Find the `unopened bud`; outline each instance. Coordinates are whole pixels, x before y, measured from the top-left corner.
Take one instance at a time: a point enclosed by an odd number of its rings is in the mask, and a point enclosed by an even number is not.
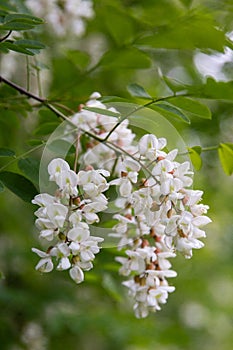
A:
[[[171,208],[170,208],[167,213],[167,218],[171,218],[173,209]]]
[[[143,239],[141,245],[142,248],[150,246],[149,241],[145,239]]]
[[[128,173],[123,171],[121,171],[121,177],[127,177]]]
[[[160,205],[158,204],[154,201],[151,206],[150,209],[152,212],[158,211],[160,209]]]

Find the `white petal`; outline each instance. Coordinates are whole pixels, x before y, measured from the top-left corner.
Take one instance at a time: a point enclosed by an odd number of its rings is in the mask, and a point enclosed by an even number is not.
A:
[[[44,258],[40,260],[36,266],[35,269],[41,272],[47,273],[53,270],[53,264],[51,258]]]
[[[63,258],[62,257],[57,267],[57,270],[66,270],[70,268],[71,264],[68,258],[66,257]]]
[[[84,278],[84,274],[81,268],[80,267],[75,265],[74,267],[70,269],[69,273],[71,278],[78,284],[82,282],[83,282]]]
[[[31,250],[39,256],[39,257],[44,258],[48,257],[48,254],[36,248],[32,248]]]

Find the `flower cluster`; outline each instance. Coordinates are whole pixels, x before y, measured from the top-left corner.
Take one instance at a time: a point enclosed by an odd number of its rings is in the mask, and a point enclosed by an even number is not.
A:
[[[55,34],[60,37],[64,37],[68,34],[72,34],[78,36],[84,35],[85,30],[85,20],[93,18],[94,14],[93,8],[93,4],[91,0],[62,0],[64,1],[52,0],[49,1],[45,0],[26,0],[26,4],[31,11],[37,16],[45,18]]]
[[[59,186],[54,196],[44,193],[36,195],[32,202],[40,207],[35,213],[37,218],[35,223],[40,232],[40,237],[51,243],[46,253],[35,248],[31,249],[42,259],[37,264],[36,269],[42,272],[50,272],[54,265],[53,260],[56,259],[57,263],[57,270],[65,270],[69,269],[70,277],[77,283],[84,281],[84,275],[83,271],[89,270],[93,267],[92,262],[100,249],[98,244],[104,240],[99,237],[91,236],[89,225],[99,221],[98,213],[106,209],[108,201],[103,192],[107,190],[109,186],[104,176],[110,175],[106,170],[98,170],[89,169],[79,171],[77,175],[72,169],[71,171],[68,163],[62,159],[56,158],[51,161],[48,166],[48,170],[50,177],[50,181],[53,181]]]
[[[160,305],[166,302],[169,292],[174,291],[174,287],[168,285],[167,278],[176,277],[176,272],[171,270],[171,264],[168,259],[175,257],[177,250],[187,258],[192,258],[192,249],[200,249],[204,244],[199,238],[205,237],[205,232],[200,228],[212,221],[205,214],[209,207],[200,203],[203,192],[190,189],[192,182],[189,162],[180,163],[175,160],[178,150],[173,150],[168,153],[164,151],[166,144],[166,139],[162,138],[158,139],[153,134],[146,134],[138,141],[138,149],[134,156],[134,160],[127,156],[122,160],[121,171],[118,178],[109,183],[118,187],[120,197],[115,201],[120,210],[114,217],[118,222],[113,228],[112,236],[119,238],[118,250],[125,250],[126,257],[118,257],[117,261],[121,263],[120,274],[129,277],[128,281],[123,282],[135,300],[134,309],[137,317],[146,317],[150,311],[160,310]],[[138,181],[139,172],[143,170],[145,174],[145,179]]]
[[[192,258],[192,249],[199,249],[205,244],[199,239],[205,237],[205,231],[201,228],[212,221],[205,215],[209,207],[200,203],[204,192],[191,189],[193,182],[189,161],[177,162],[178,149],[167,151],[167,140],[151,134],[145,134],[137,142],[126,118],[119,119],[108,114],[119,114],[115,108],[108,108],[98,100],[99,94],[93,93],[86,105],[86,110],[82,104],[78,112],[70,118],[75,135],[71,135],[72,127],[68,124],[67,129],[71,142],[83,138],[76,146],[79,157],[78,161],[84,165],[85,171],[81,171],[76,175],[64,161],[58,159],[51,162],[48,168],[51,181],[55,181],[59,187],[59,196],[38,195],[33,202],[42,206],[36,214],[38,218],[36,223],[41,232],[40,236],[49,240],[59,238],[60,242],[46,253],[37,252],[42,258],[36,268],[51,271],[53,255],[59,259],[58,269],[70,268],[71,277],[78,282],[83,280],[82,270],[86,270],[92,267],[91,262],[99,249],[97,243],[101,240],[90,236],[88,225],[99,222],[98,212],[103,211],[107,208],[108,202],[103,192],[109,190],[109,198],[113,193],[118,195],[111,207],[116,209],[113,217],[115,223],[109,233],[109,237],[115,237],[121,255],[115,258],[121,265],[119,273],[127,278],[122,284],[128,288],[129,294],[134,299],[134,309],[136,317],[146,317],[150,311],[154,312],[160,310],[161,304],[166,303],[169,293],[175,291],[174,287],[169,285],[168,279],[177,275],[171,268],[170,258],[175,258],[178,251],[186,258]],[[105,176],[111,176],[108,184]]]

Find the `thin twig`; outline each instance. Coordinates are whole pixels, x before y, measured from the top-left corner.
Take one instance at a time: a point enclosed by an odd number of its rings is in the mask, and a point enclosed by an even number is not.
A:
[[[136,108],[132,111],[131,111],[121,118],[119,122],[111,129],[107,135],[104,140],[106,141],[110,136],[122,122],[133,114],[151,105],[161,101],[165,101],[175,97],[175,95],[170,95],[170,96],[158,98],[155,98],[145,104],[140,106]],[[178,95],[181,96],[188,96],[188,94],[184,94],[182,95]]]
[[[0,38],[0,42],[3,42],[4,41],[11,35],[12,31],[11,29],[3,38]]]

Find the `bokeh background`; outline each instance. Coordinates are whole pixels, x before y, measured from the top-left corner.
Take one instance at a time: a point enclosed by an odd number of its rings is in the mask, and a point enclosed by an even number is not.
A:
[[[195,173],[194,188],[204,190],[203,203],[210,205],[209,215],[214,223],[208,225],[204,249],[194,252],[193,258],[187,261],[180,255],[173,263],[173,267],[178,273],[178,277],[172,281],[176,288],[160,312],[141,320],[134,318],[132,307],[117,271],[118,265],[114,261],[115,248],[103,249],[96,258],[94,270],[86,274],[86,282],[76,286],[63,271],[42,275],[34,270],[37,258],[31,251],[31,247],[40,247],[34,223],[34,206],[23,201],[6,189],[0,196],[0,264],[1,268],[0,295],[0,348],[10,350],[60,350],[64,349],[99,350],[200,350],[231,350],[233,342],[233,222],[232,218],[233,208],[232,177],[225,175],[215,150],[202,153],[203,167]],[[0,7],[9,6],[18,11],[35,14],[45,19],[45,24],[31,34],[45,44],[46,48],[33,58],[14,52],[0,55],[1,74],[34,92],[76,111],[79,104],[85,102],[93,91],[98,91],[104,96],[117,96],[130,99],[126,88],[129,83],[140,83],[154,96],[163,96],[172,93],[160,78],[162,74],[192,85],[205,81],[207,75],[228,83],[233,77],[233,58],[231,38],[233,30],[233,1],[149,0],[144,2],[135,0],[65,1],[0,1]],[[33,143],[32,139],[45,140],[58,123],[56,117],[40,108],[33,102],[30,108],[25,98],[1,83],[0,92],[1,101],[0,126],[1,146],[15,150],[18,156],[27,153],[39,162],[43,148]],[[205,100],[212,112],[212,120],[191,117],[191,125],[168,116],[168,120],[174,125],[188,146],[200,145],[204,147],[214,146],[222,142],[233,142],[233,105],[229,101]],[[151,47],[139,50],[137,44],[145,31],[150,30],[157,38]],[[8,170],[18,171],[16,160],[3,158],[0,165]],[[45,124],[51,124],[46,128],[40,128]],[[216,33],[217,27],[222,34]]]

